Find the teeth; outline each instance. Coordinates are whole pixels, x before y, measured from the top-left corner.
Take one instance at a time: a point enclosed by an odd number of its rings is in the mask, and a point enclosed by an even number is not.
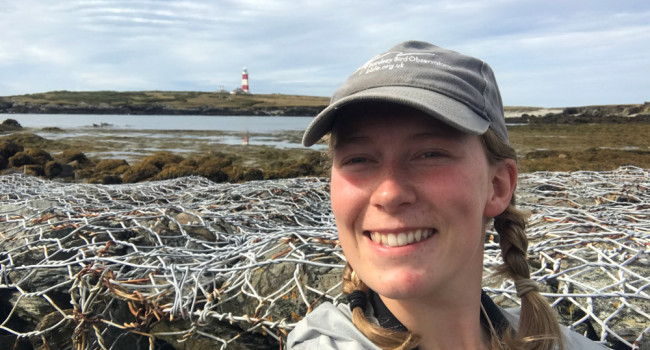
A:
[[[397,245],[400,246],[406,245],[408,242],[408,238],[407,234],[401,233],[397,235]]]
[[[370,237],[373,242],[379,243],[385,246],[392,247],[398,247],[403,246],[417,242],[419,242],[430,237],[434,232],[431,230],[419,230],[415,230],[415,231],[399,233],[397,234],[392,233],[386,234],[381,234],[377,232],[371,232]]]

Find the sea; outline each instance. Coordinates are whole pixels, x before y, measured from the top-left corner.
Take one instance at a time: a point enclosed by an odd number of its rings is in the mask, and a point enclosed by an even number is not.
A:
[[[174,116],[166,115],[129,115],[45,114],[0,114],[0,120],[13,119],[18,121],[23,127],[38,128],[57,127],[63,129],[81,129],[93,127],[118,128],[136,130],[212,130],[259,133],[268,133],[289,130],[304,130],[314,117],[308,116],[295,116],[290,117],[278,116],[207,116],[185,115]]]
[[[157,151],[168,151],[180,154],[203,152],[220,149],[220,145],[240,145],[265,146],[283,149],[304,149],[301,140],[302,133],[314,117],[308,116],[207,116],[185,115],[176,116],[164,115],[109,115],[57,114],[0,114],[0,122],[9,119],[15,119],[27,131],[49,140],[55,140],[73,144],[80,142],[94,142],[94,150],[84,150],[85,155],[102,159],[111,158],[121,158],[130,162]],[[325,145],[320,144],[310,147],[314,149],[324,149]]]

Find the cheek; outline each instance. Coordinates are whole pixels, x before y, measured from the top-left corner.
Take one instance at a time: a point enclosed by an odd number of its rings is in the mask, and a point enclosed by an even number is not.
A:
[[[348,259],[353,259],[356,255],[358,242],[355,229],[363,215],[365,211],[363,192],[357,187],[352,184],[345,178],[333,171],[331,176],[330,187],[332,208],[341,245]]]
[[[344,200],[345,196],[345,187],[343,181],[333,172],[331,177],[330,186],[331,186],[330,191],[332,210],[335,217],[337,223],[343,218],[341,217],[346,211],[346,201]]]
[[[360,189],[352,184],[344,177],[343,177],[334,170],[332,172],[330,184],[330,191],[333,214],[338,225],[349,225],[351,220],[362,211],[364,197]]]

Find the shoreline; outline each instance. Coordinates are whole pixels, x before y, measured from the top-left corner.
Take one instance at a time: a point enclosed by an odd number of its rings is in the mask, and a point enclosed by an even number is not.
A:
[[[328,176],[327,158],[322,150],[327,146],[321,143],[315,149],[300,147],[302,130],[286,130],[279,132],[253,132],[245,134],[266,144],[235,144],[233,140],[241,139],[242,131],[125,129],[112,127],[110,118],[106,118],[106,126],[85,128],[82,133],[56,127],[24,128],[14,119],[8,118],[0,124],[0,173],[20,172],[64,182],[86,182],[108,184],[161,180],[192,175],[200,175],[217,182],[239,182],[305,176]],[[511,145],[517,150],[520,172],[589,170],[596,171],[611,170],[627,165],[650,168],[650,143],[647,138],[650,133],[650,104],[630,106],[602,106],[590,108],[564,108],[560,114],[548,113],[542,116],[524,113],[519,117],[507,119]],[[517,112],[548,112],[544,109],[531,110],[517,106]],[[299,146],[294,148],[281,148],[273,145],[289,144]]]
[[[173,116],[245,116],[313,116],[319,113],[325,107],[296,106],[274,107],[236,108],[225,107],[221,108],[212,107],[179,109],[162,106],[129,106],[107,107],[65,107],[41,105],[19,105],[4,109],[0,109],[0,114],[50,114],[54,115],[61,114],[116,115],[150,115]]]
[[[329,168],[324,144],[320,144],[318,149],[301,147],[283,148],[267,145],[219,143],[218,139],[235,138],[235,134],[216,130],[187,131],[85,129],[83,134],[70,133],[63,129],[42,131],[45,137],[37,135],[39,128],[18,128],[0,135],[0,174],[20,172],[62,182],[84,182],[110,184],[160,180],[192,175],[203,176],[217,182],[237,182],[305,176],[327,176]],[[547,171],[612,170],[627,164],[650,169],[650,143],[646,138],[650,131],[650,123],[602,124],[528,124],[508,127],[511,143],[517,152],[520,173]],[[280,141],[299,145],[302,131],[286,131],[275,133],[251,133],[250,138]]]
[[[108,91],[52,91],[43,93],[9,96],[0,96],[0,114],[78,114],[187,115],[214,115],[223,116],[234,115],[271,116],[314,116],[329,105],[329,97],[275,94],[232,94],[220,92],[176,91],[144,91],[130,92]],[[504,106],[504,113],[507,119],[524,119],[556,116],[553,122],[564,122],[562,117],[587,117],[591,119],[619,117],[635,117],[650,118],[650,102],[635,104],[599,105],[558,107]]]

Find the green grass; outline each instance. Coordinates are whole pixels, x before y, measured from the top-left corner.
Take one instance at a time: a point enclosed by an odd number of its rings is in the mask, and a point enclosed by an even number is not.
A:
[[[200,92],[148,91],[128,92],[106,91],[73,92],[69,91],[53,91],[51,92],[11,96],[7,98],[17,102],[55,106],[100,105],[120,106],[131,105],[152,105],[165,106],[178,109],[202,107],[223,108],[268,107],[317,106],[326,106],[329,102],[329,98],[324,97],[272,94],[232,95],[228,93],[208,92]]]

